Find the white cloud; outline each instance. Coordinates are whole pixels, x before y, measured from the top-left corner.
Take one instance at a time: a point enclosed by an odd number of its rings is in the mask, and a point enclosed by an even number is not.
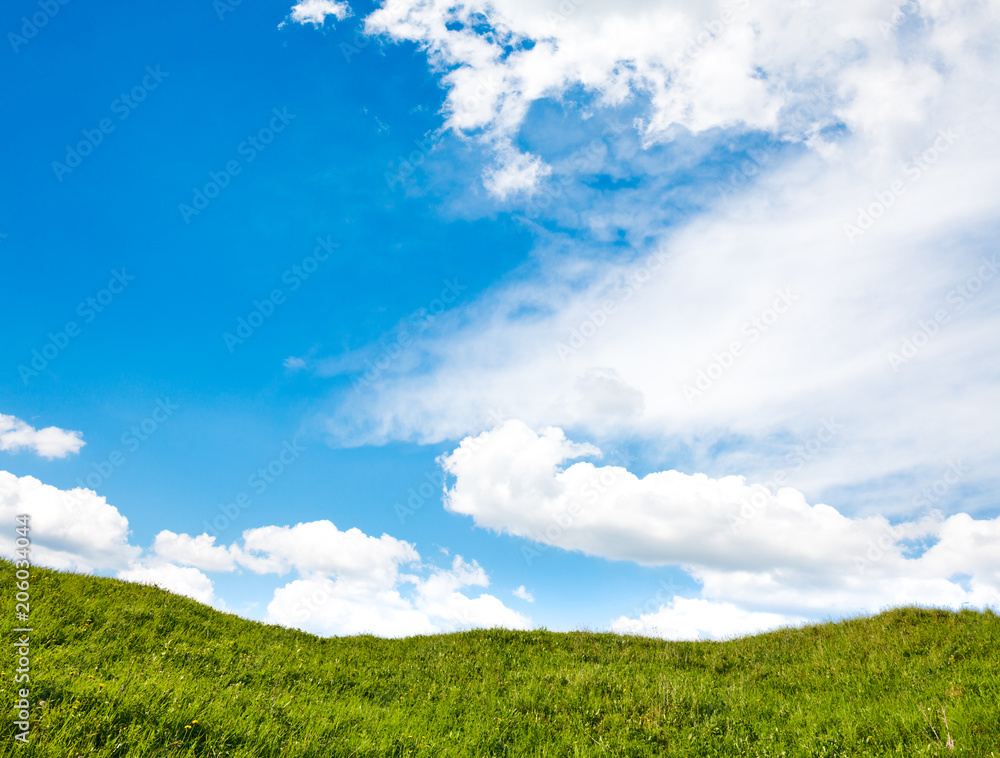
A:
[[[13,526],[15,516],[27,514],[29,518],[32,563],[59,569],[88,572],[100,568],[123,568],[140,553],[140,549],[128,544],[128,520],[103,497],[88,489],[76,488],[65,492],[30,476],[20,477],[5,471],[0,471],[0,519]],[[14,554],[16,536],[12,528],[0,531],[0,551],[9,556]]]
[[[811,2],[807,8],[773,0],[717,0],[713,2],[636,0],[618,3],[585,3],[580,0],[475,0],[459,5],[443,0],[387,0],[366,19],[366,31],[398,41],[413,41],[425,49],[448,91],[444,109],[447,126],[463,134],[478,135],[500,164],[485,174],[487,185],[501,198],[543,175],[539,158],[510,148],[533,103],[543,98],[560,99],[577,88],[590,92],[600,105],[619,106],[637,95],[646,101],[649,113],[637,123],[646,143],[672,138],[678,129],[699,133],[715,128],[740,127],[767,130],[790,140],[809,141],[823,127],[841,118],[852,129],[890,138],[898,125],[921,120],[944,85],[940,72],[978,55],[970,41],[990,37],[990,10],[985,4],[922,3],[916,15],[922,25],[903,40],[898,29],[887,37],[880,25],[890,18],[895,6],[856,0],[845,3]],[[823,104],[807,122],[796,122],[792,112],[810,92]]]
[[[729,639],[805,623],[807,619],[779,614],[746,611],[730,603],[677,597],[654,613],[642,614],[637,618],[620,617],[609,625],[609,631],[621,634],[633,634],[673,640]]]
[[[516,597],[530,603],[534,603],[534,596],[528,591],[526,589],[524,585],[521,585],[511,593]]]
[[[442,465],[456,479],[446,493],[446,509],[472,517],[478,526],[593,556],[642,564],[681,566],[702,584],[705,600],[737,604],[745,609],[803,617],[837,613],[876,612],[886,605],[926,603],[956,608],[966,603],[979,607],[1000,603],[1000,519],[980,520],[963,513],[944,518],[939,512],[893,525],[882,516],[851,518],[824,504],[809,505],[801,493],[787,486],[774,493],[737,475],[717,479],[671,471],[654,472],[640,478],[621,466],[596,466],[590,462],[565,463],[597,452],[593,447],[569,442],[561,430],[550,427],[537,434],[520,421],[512,420],[491,431],[464,440],[456,451],[442,458]]]
[[[438,629],[427,616],[419,611],[395,589],[385,587],[374,593],[349,582],[344,582],[321,576],[308,579],[297,579],[276,590],[267,608],[267,618],[269,622],[297,628],[323,635],[344,635],[370,633],[380,636],[395,637],[434,633]]]
[[[480,627],[498,627],[524,629],[531,623],[528,618],[508,608],[496,597],[483,593],[475,597],[468,597],[459,590],[470,586],[489,587],[489,581],[487,575],[477,562],[466,563],[461,556],[455,555],[450,570],[435,569],[427,579],[415,579],[416,589],[415,607],[436,621],[439,631],[450,631]]]
[[[207,571],[228,572],[236,570],[239,553],[233,549],[215,545],[216,538],[207,534],[202,534],[195,537],[185,534],[176,534],[166,529],[155,536],[152,551],[158,559],[168,562],[193,567]]]
[[[268,608],[268,621],[304,628],[322,634],[355,634],[369,632],[390,637],[480,627],[527,628],[531,621],[488,594],[466,595],[467,587],[487,587],[490,581],[481,566],[455,555],[449,569],[423,565],[414,545],[387,535],[372,538],[355,528],[342,531],[326,520],[287,526],[268,526],[244,531],[242,544],[216,545],[216,537],[160,531],[148,552],[129,544],[129,521],[102,497],[87,489],[60,490],[35,479],[0,471],[0,518],[12,528],[0,533],[0,554],[15,557],[15,516],[28,515],[32,563],[62,570],[88,572],[113,569],[120,579],[152,584],[210,605],[224,606],[205,571],[230,573],[244,568],[259,574],[285,574],[294,569],[300,576],[276,591]]]
[[[328,429],[346,444],[384,443],[395,438],[431,444],[477,432],[484,408],[499,407],[532,426],[582,429],[599,439],[631,438],[659,450],[683,449],[707,473],[739,472],[761,482],[782,469],[793,472],[796,486],[814,497],[831,487],[853,487],[855,508],[877,500],[882,513],[911,510],[916,487],[959,458],[971,468],[963,484],[982,493],[996,491],[1000,438],[989,432],[1000,420],[1000,387],[995,380],[1000,354],[990,335],[1000,331],[1000,283],[990,233],[999,219],[990,199],[1000,193],[1000,156],[986,127],[972,122],[924,172],[917,169],[911,157],[933,150],[942,130],[970,115],[960,104],[890,157],[873,159],[866,146],[840,144],[836,164],[812,154],[786,159],[775,151],[757,168],[752,192],[734,194],[668,231],[643,206],[660,202],[654,194],[638,192],[620,205],[599,204],[587,222],[625,229],[638,239],[661,238],[648,260],[602,262],[567,260],[543,249],[541,271],[517,277],[441,319],[415,341],[408,364],[388,367],[369,394],[347,397],[331,415]],[[871,229],[852,244],[842,229],[896,181],[905,189]],[[822,419],[833,417],[844,430],[811,459],[790,465],[796,446],[809,443]],[[792,303],[778,319],[760,329],[752,322],[770,319],[779,293],[791,293]],[[915,336],[927,345],[895,367],[889,361]],[[927,326],[943,309],[948,323]],[[556,241],[576,251],[581,245],[568,239]],[[741,352],[733,361],[727,353],[736,342]],[[413,373],[409,364],[433,368]]]
[[[173,593],[188,596],[204,604],[213,605],[218,604],[212,581],[200,571],[194,568],[177,566],[172,564],[161,564],[147,567],[141,564],[137,564],[117,574],[118,579],[156,586]]]
[[[268,608],[267,621],[331,635],[370,633],[385,636],[404,636],[478,627],[526,628],[530,622],[491,595],[467,596],[465,588],[490,585],[485,571],[474,560],[471,564],[454,555],[449,569],[423,565],[414,545],[384,534],[376,539],[355,528],[341,531],[328,519],[289,526],[270,526],[246,530],[240,543],[217,547],[214,537],[204,534],[195,537],[163,530],[155,539],[149,569],[139,567],[127,576],[141,576],[160,571],[163,561],[169,565],[162,570],[165,581],[181,582],[175,569],[178,565],[205,571],[231,572],[244,567],[258,574],[286,574],[293,570],[300,576],[277,589]],[[195,574],[190,574],[192,590],[207,591]]]
[[[545,165],[538,156],[528,155],[520,152],[506,142],[501,148],[497,149],[494,164],[484,171],[484,183],[488,190],[502,200],[509,196],[533,190],[541,178],[551,174],[551,168]]]
[[[297,371],[306,367],[307,365],[305,360],[301,358],[293,356],[291,356],[282,361],[285,368],[291,371]]]
[[[294,569],[305,577],[313,575],[337,575],[350,578],[357,583],[385,587],[397,583],[399,566],[419,562],[420,556],[412,545],[384,534],[379,538],[368,536],[355,527],[342,532],[330,521],[322,520],[290,526],[270,526],[248,530],[243,533],[243,547],[239,551],[239,562],[257,572],[284,574]]]
[[[68,431],[52,426],[41,429],[36,429],[25,422],[11,415],[0,414],[0,450],[15,453],[25,449],[31,450],[41,456],[48,458],[63,458],[76,453],[85,445],[80,431]]]
[[[348,3],[335,0],[303,0],[293,6],[290,17],[292,21],[302,24],[310,23],[316,26],[323,26],[327,16],[332,16],[339,22],[352,15]]]
[[[789,468],[796,447],[809,443],[822,418],[835,417],[845,430],[832,445],[794,467],[794,483],[813,499],[851,488],[852,498],[837,507],[898,515],[912,509],[917,489],[959,458],[971,469],[962,486],[978,500],[969,509],[989,509],[998,480],[1000,387],[997,383],[1000,282],[994,274],[974,298],[948,301],[994,254],[1000,157],[991,127],[1000,116],[996,4],[921,3],[902,25],[891,22],[896,5],[861,2],[630,2],[609,4],[478,0],[459,6],[439,0],[388,0],[365,20],[368,31],[425,46],[447,89],[445,125],[484,144],[489,186],[509,200],[538,180],[538,205],[511,206],[573,230],[564,237],[541,231],[532,266],[433,323],[365,394],[347,397],[330,418],[330,432],[348,446],[401,440],[436,443],[479,431],[483,408],[499,407],[537,429],[551,425],[582,430],[600,439],[639,438],[652,449],[684,451],[699,470],[718,476],[735,471],[760,481]],[[580,124],[604,105],[618,118],[640,113],[638,134],[598,140],[598,157],[582,169],[555,149],[518,152],[527,113],[542,98],[560,102],[565,115],[530,123],[538,144],[572,145]],[[888,361],[944,307],[949,321],[897,371]],[[684,392],[738,340],[743,354],[692,401]],[[780,291],[791,291],[797,303],[772,329],[746,331]],[[639,179],[637,189],[596,194],[580,188],[595,175]],[[890,204],[870,228],[852,241],[844,229],[888,196]],[[746,144],[748,127],[770,134],[769,144],[757,138],[749,157],[725,151]],[[629,259],[660,252],[652,277]],[[361,365],[360,351],[338,358],[342,366]],[[720,160],[731,166],[721,178],[707,170]],[[695,209],[665,220],[673,204]],[[628,246],[595,246],[624,236]],[[688,129],[697,136],[664,143]]]
[[[388,0],[366,20],[367,31],[422,45],[446,87],[445,126],[485,147],[485,183],[496,196],[542,220],[535,259],[478,300],[439,319],[418,339],[410,357],[382,373],[372,393],[342,403],[329,425],[345,444],[459,439],[482,429],[482,409],[498,407],[525,421],[470,440],[445,461],[457,478],[447,504],[488,527],[615,559],[684,565],[702,584],[706,606],[679,603],[661,612],[665,626],[730,605],[789,618],[920,602],[948,605],[997,603],[997,522],[969,512],[994,512],[999,469],[1000,372],[1000,284],[994,252],[1000,160],[992,127],[999,115],[997,2],[961,4],[930,0],[887,33],[896,4],[861,2],[575,2]],[[624,468],[564,463],[595,451],[568,442],[558,426],[604,441],[628,439],[698,475],[664,470],[639,479]],[[576,122],[604,109],[636,117],[637,135],[598,140],[606,153],[582,169],[539,145],[572,143]],[[579,188],[595,176],[635,178],[638,188],[598,197]],[[753,495],[765,498],[764,514],[731,531],[727,520]],[[533,105],[544,99],[564,105],[562,120],[542,114],[523,131]],[[771,495],[752,483],[777,476],[796,484]],[[939,497],[919,494],[919,489],[956,471]],[[652,272],[625,258],[657,251]],[[549,205],[512,203],[532,191]],[[700,170],[724,191],[709,198]],[[731,167],[721,179],[708,170],[720,159]],[[548,220],[572,231],[562,236],[545,233]],[[741,151],[753,131],[759,139],[745,159]],[[932,504],[960,513],[915,512]],[[566,507],[587,503],[566,522]],[[885,517],[907,514],[895,528]]]
[[[31,564],[63,570],[87,572],[116,569],[118,578],[157,585],[172,592],[186,595],[204,603],[217,603],[211,581],[200,571],[195,568],[177,566],[164,561],[164,554],[204,561],[213,538],[193,539],[163,531],[156,540],[160,555],[140,561],[142,549],[129,544],[129,526],[127,518],[101,496],[88,489],[80,488],[64,491],[29,476],[20,477],[0,470],[0,516],[6,523],[15,524],[15,516],[28,515]],[[12,530],[0,532],[0,554],[16,556],[16,533]],[[209,570],[221,570],[210,565]]]
[[[296,580],[275,591],[274,598],[268,607],[268,621],[300,628],[319,634],[336,635],[368,633],[391,637],[447,632],[477,627],[527,628],[531,620],[503,605],[496,597],[484,593],[472,599],[461,590],[470,586],[488,586],[488,579],[478,563],[469,564],[456,555],[449,570],[435,568],[426,579],[412,574],[401,577],[398,584],[373,586],[357,577],[343,576],[335,578],[314,573],[310,578]],[[403,594],[404,585],[413,585],[413,591]]]

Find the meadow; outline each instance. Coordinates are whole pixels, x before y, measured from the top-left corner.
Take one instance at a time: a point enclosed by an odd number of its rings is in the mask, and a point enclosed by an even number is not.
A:
[[[110,579],[31,568],[30,742],[16,743],[15,715],[2,723],[0,756],[120,757],[343,758],[473,756],[724,756],[757,757],[976,756],[1000,758],[1000,619],[992,613],[903,608],[860,618],[720,642],[673,642],[603,633],[485,630],[395,640],[365,636],[326,638],[245,620],[159,589]],[[6,712],[14,715],[15,683],[13,564],[3,560],[1,691]]]

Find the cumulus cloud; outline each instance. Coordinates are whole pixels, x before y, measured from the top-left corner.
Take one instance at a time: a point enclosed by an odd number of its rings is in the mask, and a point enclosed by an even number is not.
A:
[[[483,593],[475,597],[469,597],[459,591],[465,587],[489,587],[489,580],[485,572],[477,562],[467,563],[456,554],[449,569],[435,569],[427,579],[416,581],[416,606],[433,618],[441,619],[443,623],[442,630],[466,629],[476,627],[528,628],[529,618],[509,609],[496,597]]]
[[[46,458],[64,458],[79,451],[85,444],[80,431],[68,431],[52,426],[41,429],[36,429],[25,422],[11,415],[0,414],[0,450],[15,453],[26,449]]]
[[[755,634],[783,627],[799,625],[807,622],[804,618],[764,612],[748,612],[731,603],[677,597],[653,613],[641,614],[638,618],[620,617],[609,624],[609,631],[621,634],[632,634],[674,640],[728,639]]]
[[[527,591],[524,585],[521,585],[511,593],[516,597],[530,603],[534,603],[534,597],[531,592]]]
[[[294,22],[302,24],[310,23],[316,26],[323,26],[327,16],[333,16],[338,22],[343,20],[351,15],[351,10],[348,3],[335,0],[302,0],[292,8],[290,19]]]
[[[65,491],[46,484],[31,476],[19,477],[0,470],[0,518],[13,525],[15,516],[28,514],[31,533],[31,562],[59,569],[88,572],[97,569],[126,567],[142,551],[128,543],[129,529],[128,520],[103,497],[88,489],[80,488]],[[15,550],[13,529],[0,533],[0,551],[10,557]]]
[[[385,534],[374,538],[354,528],[341,531],[328,519],[289,526],[269,526],[246,530],[239,541],[227,546],[216,546],[215,537],[205,534],[195,536],[164,531],[155,537],[149,569],[139,568],[128,576],[145,576],[162,568],[164,581],[182,582],[174,568],[187,566],[192,590],[206,592],[204,584],[195,582],[200,571],[232,572],[243,568],[258,574],[284,575],[294,570],[299,576],[275,591],[266,614],[268,621],[327,635],[370,633],[389,637],[443,632],[476,627],[526,628],[531,620],[510,609],[492,595],[481,593],[475,598],[467,594],[467,587],[488,587],[489,579],[481,566],[455,555],[448,569],[423,564],[414,545]]]
[[[496,597],[483,593],[471,598],[461,590],[474,586],[486,587],[489,583],[484,570],[475,562],[467,563],[459,556],[455,556],[450,569],[432,568],[429,576],[405,575],[397,582],[374,585],[357,577],[342,575],[335,578],[315,573],[306,578],[293,581],[276,591],[268,609],[268,620],[320,634],[334,635],[367,633],[392,637],[447,632],[479,627],[527,628],[531,622],[528,618],[508,608]]]
[[[185,534],[177,534],[168,530],[163,530],[155,536],[152,551],[158,559],[171,563],[175,563],[208,571],[225,572],[235,571],[240,554],[234,549],[215,545],[216,536],[202,534],[195,537]]]
[[[438,630],[431,620],[395,589],[384,588],[374,593],[362,590],[354,584],[320,576],[309,579],[297,579],[276,590],[267,608],[267,619],[271,622],[325,635],[344,635],[370,633],[381,636],[396,637],[434,633]]]
[[[158,555],[143,556],[143,549],[129,543],[130,530],[127,518],[103,497],[86,488],[61,490],[29,476],[20,477],[0,470],[0,517],[12,524],[16,516],[27,515],[31,541],[30,558],[33,564],[78,572],[115,571],[118,578],[157,585],[172,592],[186,595],[204,603],[218,604],[211,581],[198,569],[169,563],[171,557],[203,564],[211,571],[224,566],[211,552],[211,537],[192,539],[165,531],[157,539]],[[0,554],[16,556],[15,534],[0,533]]]
[[[420,561],[420,557],[413,545],[384,534],[379,538],[368,536],[355,527],[342,532],[330,521],[323,520],[290,526],[270,526],[244,531],[240,562],[260,573],[276,573],[282,575],[293,569],[304,576],[334,574],[349,578],[363,585],[390,586],[397,582],[399,566]]]
[[[150,584],[219,607],[225,606],[205,572],[232,573],[245,569],[253,573],[284,575],[294,570],[299,576],[274,592],[266,620],[323,634],[355,634],[368,632],[385,636],[402,636],[479,627],[527,628],[531,620],[507,607],[491,594],[468,595],[469,587],[489,587],[488,575],[478,563],[455,555],[448,569],[424,564],[414,545],[385,534],[374,538],[354,528],[341,531],[328,520],[285,526],[267,526],[244,531],[241,541],[218,546],[215,536],[160,531],[147,551],[129,543],[129,521],[103,497],[87,489],[60,490],[29,476],[21,477],[0,470],[0,518],[13,525],[16,516],[28,515],[31,538],[31,559],[34,564],[79,572],[114,571],[120,579]],[[17,554],[13,528],[0,534],[0,552],[11,558]]]
[[[117,573],[118,578],[128,581],[156,586],[167,591],[190,597],[204,604],[214,605],[219,602],[215,596],[213,582],[202,572],[194,568],[165,563],[146,567],[140,563]]]
[[[661,470],[639,478],[622,466],[598,466],[587,461],[567,462],[598,453],[592,446],[570,442],[559,428],[536,431],[513,419],[499,427],[463,441],[456,451],[441,458],[445,470],[456,479],[445,495],[447,510],[472,517],[475,525],[592,556],[643,564],[681,566],[702,584],[704,599],[796,618],[839,613],[876,612],[887,605],[925,603],[956,608],[966,603],[979,607],[1000,604],[1000,518],[980,520],[963,513],[946,517],[933,510],[918,518],[894,524],[882,516],[852,518],[825,504],[810,505],[799,491],[785,486],[775,491],[737,475],[714,479],[704,475]],[[678,605],[659,619],[666,624],[685,608]],[[529,559],[539,551],[529,546],[523,549]]]

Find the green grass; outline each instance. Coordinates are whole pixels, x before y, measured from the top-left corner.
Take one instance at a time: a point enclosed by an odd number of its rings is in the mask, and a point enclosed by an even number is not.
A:
[[[244,620],[157,589],[118,581],[32,568],[32,739],[27,747],[14,742],[13,718],[3,721],[0,755],[47,756],[293,756],[297,757],[450,756],[1000,756],[1000,617],[990,614],[900,608],[874,617],[780,631],[726,642],[675,643],[606,634],[492,630],[394,640],[365,636],[330,639]],[[15,700],[12,565],[3,560],[1,695],[9,714]],[[954,750],[947,750],[942,707],[946,709]]]

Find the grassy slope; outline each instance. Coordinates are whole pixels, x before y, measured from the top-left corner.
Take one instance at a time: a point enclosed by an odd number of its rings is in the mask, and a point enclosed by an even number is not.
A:
[[[365,637],[322,639],[300,632],[249,622],[154,588],[34,568],[32,572],[32,700],[46,703],[34,709],[31,746],[14,745],[11,718],[0,724],[0,755],[89,756],[355,756],[918,756],[923,755],[1000,756],[1000,619],[996,615],[901,609],[880,616],[718,643],[674,643],[606,634],[488,631],[394,640]],[[12,564],[3,560],[2,657],[2,703],[13,704]],[[921,708],[945,742],[940,706],[944,705],[956,747],[951,753],[936,741]]]

